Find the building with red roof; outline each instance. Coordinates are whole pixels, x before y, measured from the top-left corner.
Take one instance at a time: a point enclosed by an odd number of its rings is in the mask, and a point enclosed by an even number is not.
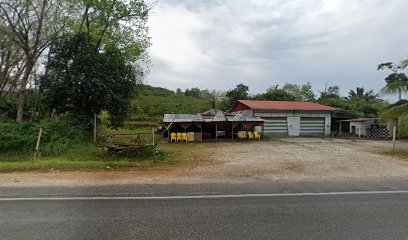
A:
[[[240,112],[247,116],[260,117],[265,120],[264,125],[264,134],[269,135],[294,136],[325,136],[330,135],[331,119],[332,111],[336,110],[336,108],[315,103],[309,102],[272,101],[243,100],[239,100],[232,109],[232,113],[236,113]]]

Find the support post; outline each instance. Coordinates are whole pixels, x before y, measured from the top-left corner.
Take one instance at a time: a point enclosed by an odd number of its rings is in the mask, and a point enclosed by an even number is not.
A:
[[[234,128],[232,124],[232,140],[233,138]]]
[[[218,139],[217,136],[218,138],[217,134],[218,136],[217,131],[218,133],[217,124],[216,122],[215,129],[215,136],[216,140]]]
[[[94,122],[93,126],[94,124],[93,128],[94,126],[93,137],[94,143],[97,143],[97,116],[95,112],[94,115]]]
[[[339,136],[343,135],[342,134],[342,123],[343,122],[339,121]]]
[[[358,131],[358,137],[361,138],[361,126],[359,126]]]

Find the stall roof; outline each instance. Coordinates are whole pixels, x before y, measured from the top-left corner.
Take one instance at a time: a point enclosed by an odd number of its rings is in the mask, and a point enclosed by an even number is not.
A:
[[[164,114],[163,122],[165,123],[176,122],[193,122],[196,116],[195,114]]]
[[[235,116],[233,115],[229,115],[231,116],[226,116],[227,120],[230,122],[264,122],[264,120],[258,117],[248,116],[244,116],[245,119],[244,120],[240,119],[235,119],[234,121]]]
[[[214,117],[207,117],[209,116],[204,117],[200,114],[164,114],[163,122],[165,123],[184,122],[227,122],[225,121],[232,122],[238,122],[242,121],[253,122],[263,122],[264,120],[258,117],[249,116],[245,116],[240,112],[235,115],[226,115],[222,111],[218,111],[215,115]]]

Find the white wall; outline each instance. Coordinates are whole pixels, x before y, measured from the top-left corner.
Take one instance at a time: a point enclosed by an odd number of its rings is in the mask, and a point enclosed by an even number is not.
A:
[[[355,133],[356,135],[361,136],[366,136],[366,130],[371,128],[372,124],[376,121],[374,120],[369,120],[371,121],[359,122],[350,122],[350,133],[352,133],[352,130],[353,126],[356,128]]]
[[[300,132],[300,117],[287,117],[288,137],[289,136],[299,136]]]

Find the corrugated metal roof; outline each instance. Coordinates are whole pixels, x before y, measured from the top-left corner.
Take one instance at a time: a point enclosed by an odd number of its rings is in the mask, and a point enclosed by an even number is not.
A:
[[[213,122],[220,122],[227,121],[227,120],[224,114],[221,110],[218,110],[215,115],[212,119]]]
[[[222,110],[215,109],[211,109],[201,114],[204,116],[215,116],[219,110],[220,111]],[[229,114],[227,113],[222,111],[223,114],[225,115]]]
[[[196,116],[197,115],[191,114],[164,114],[163,122],[165,123],[176,122],[193,122],[193,121]]]
[[[332,111],[337,109],[335,108],[315,103],[309,102],[301,102],[279,101],[267,101],[247,100],[241,100],[237,101],[240,102],[245,105],[252,109],[266,109],[287,110],[302,110],[323,111]]]
[[[343,122],[360,122],[375,121],[379,119],[377,118],[357,118],[356,119],[352,119],[342,120],[339,121]]]
[[[242,121],[241,119],[234,119],[235,116],[233,115],[228,115],[230,116],[226,116],[227,120],[230,122],[264,122],[264,119],[258,117],[248,116],[244,116],[245,118],[246,119]]]
[[[218,113],[216,113],[214,117],[204,116],[204,117],[200,114],[164,114],[163,122],[165,123],[190,122],[215,122],[236,121],[254,121],[263,122],[264,120],[260,118],[256,117],[248,116],[243,116],[241,112],[236,115],[224,115],[223,111],[218,111]],[[244,117],[244,119],[241,118]]]

